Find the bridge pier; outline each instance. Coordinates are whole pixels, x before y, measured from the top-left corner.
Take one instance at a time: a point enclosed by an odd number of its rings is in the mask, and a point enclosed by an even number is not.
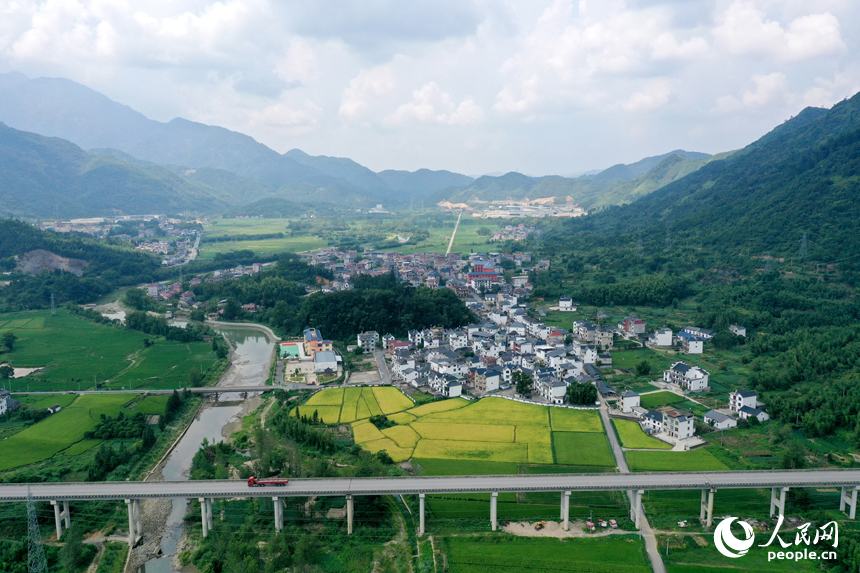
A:
[[[631,499],[631,510],[630,517],[637,529],[640,528],[642,509],[642,496],[645,490],[630,490],[629,494]]]
[[[51,503],[54,509],[55,522],[57,535],[57,540],[59,541],[62,535],[64,529],[68,529],[70,526],[70,516],[69,501],[62,501],[62,511],[60,508],[60,500],[51,500]]]
[[[213,529],[214,523],[212,509],[212,498],[202,498],[198,498],[201,506],[201,510],[202,530],[204,538],[208,537],[209,531]]]
[[[565,531],[569,531],[570,499],[571,491],[563,491],[561,495],[561,514],[562,526]]]
[[[856,515],[857,499],[859,486],[849,487],[851,486],[841,486],[840,503],[840,511],[846,512],[846,504],[849,508],[848,515],[849,519],[855,519]]]
[[[789,489],[788,487],[771,487],[770,515],[772,516],[776,514],[776,509],[778,509],[780,515],[785,515],[785,507],[786,495]],[[779,491],[779,497],[777,494]]]
[[[498,492],[492,492],[491,495],[490,515],[491,523],[491,530],[496,531],[498,526],[497,519],[497,508]]]
[[[282,531],[284,527],[283,506],[283,502],[282,498],[276,496],[272,498],[274,505],[275,527],[278,532]]]
[[[714,496],[716,492],[716,489],[712,488],[708,490],[703,489],[702,494],[700,512],[700,521],[705,522],[706,527],[711,527],[713,523],[713,514]]]
[[[142,536],[142,519],[139,499],[125,499],[124,502],[126,503],[128,511],[129,527],[129,547],[134,547],[139,537]]]
[[[419,536],[423,536],[425,532],[425,494],[420,492],[419,497]]]
[[[351,535],[353,531],[353,518],[354,512],[353,499],[353,495],[347,495],[346,498],[347,520],[347,531],[348,535]]]

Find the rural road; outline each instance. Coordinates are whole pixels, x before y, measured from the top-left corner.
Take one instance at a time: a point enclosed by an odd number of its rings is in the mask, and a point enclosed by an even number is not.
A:
[[[645,543],[646,552],[651,562],[654,573],[666,573],[666,568],[659,551],[655,535],[649,523],[643,507],[642,515],[640,521],[640,529],[641,535]],[[614,456],[621,474],[630,474],[629,469],[623,451],[612,426],[608,413],[608,408],[605,401],[601,395],[599,409]],[[631,490],[628,494],[631,504],[635,503]]]
[[[462,211],[458,216],[458,218],[446,251],[446,255],[450,254],[456,235],[462,214]]]

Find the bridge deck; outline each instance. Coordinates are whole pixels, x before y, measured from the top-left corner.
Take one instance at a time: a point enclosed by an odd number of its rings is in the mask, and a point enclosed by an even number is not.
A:
[[[831,487],[860,485],[860,470],[841,470],[646,473],[636,474],[583,474],[468,476],[331,479],[294,479],[286,486],[248,487],[244,480],[185,481],[181,482],[121,482],[10,484],[0,485],[0,502],[26,502],[29,490],[35,500],[95,500],[141,498],[201,497],[214,498],[289,496],[322,496],[478,492],[596,491],[704,489],[766,488],[775,487]]]

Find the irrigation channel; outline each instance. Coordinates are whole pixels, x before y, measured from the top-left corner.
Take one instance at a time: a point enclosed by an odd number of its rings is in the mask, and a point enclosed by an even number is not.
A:
[[[220,442],[240,426],[241,416],[257,406],[257,401],[250,396],[243,404],[241,393],[226,392],[220,395],[217,403],[206,405],[199,413],[162,466],[161,477],[164,481],[180,481],[189,479],[191,460],[205,438],[211,443]],[[232,349],[232,363],[219,380],[217,386],[226,388],[265,385],[274,355],[274,341],[261,329],[215,326],[214,329],[224,335]],[[189,501],[184,498],[175,498],[165,502],[172,505],[164,523],[163,513],[167,508],[152,513],[158,516],[154,527],[145,528],[152,537],[133,552],[130,563],[134,566],[147,556],[157,554],[157,558],[149,559],[137,570],[141,573],[176,573],[178,568],[174,561],[183,532],[184,519]],[[148,511],[145,505],[144,514]],[[160,552],[158,545],[160,537]]]

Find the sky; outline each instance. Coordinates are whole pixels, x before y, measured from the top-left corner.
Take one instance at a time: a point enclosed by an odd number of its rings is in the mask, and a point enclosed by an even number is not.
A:
[[[855,0],[412,0],[133,0],[0,0],[0,72],[18,71],[30,77],[65,77],[81,83],[160,122],[180,117],[245,133],[281,153],[297,147],[310,154],[349,157],[372,169],[444,169],[469,174],[517,171],[534,175],[580,173],[679,149],[714,153],[743,147],[808,106],[829,107],[860,90],[860,3]]]

